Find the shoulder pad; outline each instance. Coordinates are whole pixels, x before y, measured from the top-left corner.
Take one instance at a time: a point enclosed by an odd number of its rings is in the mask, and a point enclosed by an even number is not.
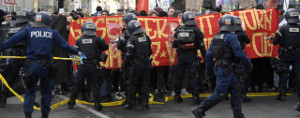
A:
[[[194,28],[184,27],[179,27],[177,31],[183,31],[190,32],[194,31]]]

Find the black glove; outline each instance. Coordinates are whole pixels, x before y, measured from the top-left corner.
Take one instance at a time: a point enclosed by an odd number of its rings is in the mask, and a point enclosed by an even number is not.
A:
[[[247,64],[246,67],[249,73],[250,72],[253,70],[253,64],[251,63],[249,64]]]
[[[176,40],[172,41],[172,46],[173,48],[177,48],[178,46],[178,42],[179,41]]]

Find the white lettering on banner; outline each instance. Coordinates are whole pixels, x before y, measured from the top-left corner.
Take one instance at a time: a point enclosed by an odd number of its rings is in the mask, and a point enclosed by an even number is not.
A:
[[[53,33],[52,32],[44,31],[32,31],[31,34],[31,38],[53,38]]]

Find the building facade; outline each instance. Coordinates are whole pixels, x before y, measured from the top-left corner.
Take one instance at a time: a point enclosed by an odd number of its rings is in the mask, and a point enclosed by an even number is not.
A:
[[[69,12],[73,10],[80,9],[82,9],[83,12],[88,13],[92,13],[96,12],[96,8],[97,6],[101,6],[103,10],[105,9],[109,11],[111,12],[109,13],[116,13],[121,10],[131,10],[135,9],[136,5],[136,1],[134,0],[63,0],[64,2],[64,7],[65,11]],[[23,9],[32,10],[36,12],[41,11],[45,11],[49,13],[53,13],[54,11],[58,11],[58,0],[0,0],[0,9],[2,9],[6,11],[19,11]]]

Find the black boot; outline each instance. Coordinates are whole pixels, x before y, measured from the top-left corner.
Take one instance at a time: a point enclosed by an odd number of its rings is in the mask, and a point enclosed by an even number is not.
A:
[[[203,118],[205,116],[205,112],[209,109],[211,108],[220,102],[223,101],[227,94],[217,93],[218,97],[219,96],[217,100],[211,100],[207,99],[203,100],[200,106],[195,107],[191,109],[192,112],[195,117],[196,118]],[[210,103],[208,106],[207,103]]]
[[[276,98],[276,100],[282,101],[286,101],[286,95],[285,94],[283,95],[284,94],[279,94]]]
[[[76,104],[75,99],[70,99],[70,101],[68,103],[68,107],[69,109],[73,109],[74,105]]]
[[[183,102],[183,100],[180,95],[175,95],[174,97],[174,101],[175,103],[179,103]]]
[[[234,117],[235,118],[245,118],[244,114],[243,113],[234,111],[233,113]]]
[[[7,99],[7,94],[3,92],[1,92],[0,95],[0,108],[2,108],[6,105]]]
[[[149,106],[147,102],[143,102],[142,105],[142,109],[144,110],[148,110],[149,108]]]
[[[100,101],[97,101],[96,103],[95,101],[94,108],[96,111],[101,111],[102,109],[102,104],[101,106]]]
[[[284,88],[279,88],[279,94],[276,98],[276,100],[282,101],[286,101],[286,89]]]
[[[132,110],[136,108],[136,105],[131,103],[126,104],[124,107],[126,110]]]
[[[298,101],[295,107],[295,111],[296,110],[300,112],[300,101]]]
[[[191,109],[191,111],[195,117],[196,118],[203,118],[205,115],[204,111],[205,113],[205,108],[200,105],[200,106],[195,107]]]
[[[243,95],[242,97],[242,101],[245,102],[251,102],[253,100],[246,95]]]
[[[42,114],[42,117],[40,118],[48,118],[48,114]]]
[[[193,103],[194,105],[198,105],[202,102],[201,101],[199,97],[193,97]]]
[[[25,113],[25,118],[32,118],[31,113]]]

